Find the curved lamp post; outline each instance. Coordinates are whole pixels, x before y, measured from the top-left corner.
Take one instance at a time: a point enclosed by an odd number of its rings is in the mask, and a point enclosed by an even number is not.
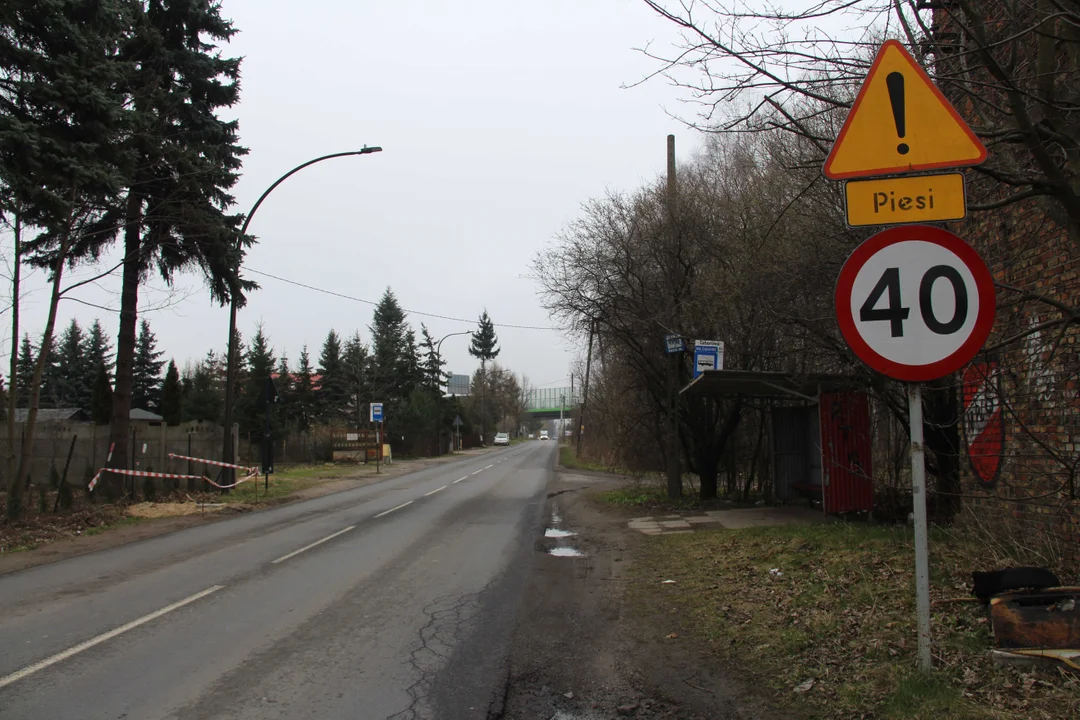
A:
[[[471,335],[472,331],[464,331],[460,332],[450,333],[441,338],[436,344],[436,349],[435,349],[439,371],[441,372],[442,361],[441,358],[441,346],[444,340],[452,336],[465,335]],[[437,431],[436,440],[436,453],[438,456],[440,450],[438,441],[439,431]],[[436,424],[438,427],[438,422]]]
[[[232,420],[233,414],[232,402],[234,393],[237,347],[236,348],[237,302],[237,291],[231,291],[228,347],[224,416],[223,462],[230,463],[235,462],[233,455]],[[383,151],[381,147],[365,147],[359,150],[335,153],[318,157],[298,165],[281,176],[263,192],[245,218],[237,238],[236,249],[238,258],[242,247],[242,242],[252,218],[267,196],[283,182],[297,172],[314,164],[334,158],[375,153]],[[230,468],[225,473],[231,485],[234,470]],[[236,273],[238,281],[240,269],[238,264]]]

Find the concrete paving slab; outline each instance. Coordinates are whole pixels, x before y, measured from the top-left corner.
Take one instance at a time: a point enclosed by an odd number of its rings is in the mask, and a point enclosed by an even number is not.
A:
[[[662,528],[669,529],[692,529],[692,525],[684,520],[680,519],[681,520],[664,520],[659,523]]]
[[[826,515],[822,512],[808,508],[790,507],[755,507],[716,511],[706,511],[707,515],[728,529],[742,529],[754,527],[781,526],[779,525],[820,523],[826,521]]]

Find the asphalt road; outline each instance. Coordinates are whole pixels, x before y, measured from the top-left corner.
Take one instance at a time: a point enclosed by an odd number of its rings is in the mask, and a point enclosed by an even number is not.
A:
[[[193,528],[157,538],[0,577],[0,719],[113,718],[191,720],[205,718],[439,718],[484,718],[501,703],[508,672],[509,639],[537,538],[542,535],[545,490],[554,462],[554,443],[533,442],[448,463],[358,489]]]

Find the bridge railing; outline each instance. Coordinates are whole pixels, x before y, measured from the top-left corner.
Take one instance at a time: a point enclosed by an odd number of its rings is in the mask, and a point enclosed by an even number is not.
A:
[[[529,391],[526,402],[526,409],[529,411],[558,409],[560,407],[573,408],[579,406],[581,401],[581,392],[580,388],[575,387],[572,394],[569,387],[563,388],[540,388]]]

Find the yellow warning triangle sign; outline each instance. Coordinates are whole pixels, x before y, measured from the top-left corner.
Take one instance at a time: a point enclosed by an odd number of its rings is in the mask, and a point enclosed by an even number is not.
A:
[[[882,45],[825,163],[824,174],[831,179],[844,179],[981,164],[987,157],[986,148],[916,61],[897,40],[889,40]]]

